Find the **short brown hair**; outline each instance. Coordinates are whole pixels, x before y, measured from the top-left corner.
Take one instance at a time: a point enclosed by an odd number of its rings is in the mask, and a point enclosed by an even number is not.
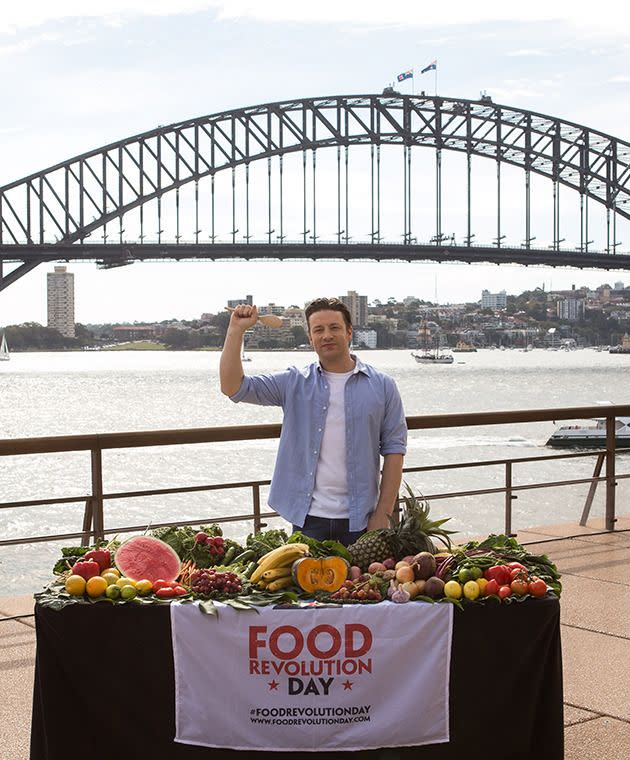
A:
[[[341,313],[348,328],[352,328],[352,324],[350,312],[345,303],[337,298],[329,298],[324,297],[313,300],[306,308],[305,315],[307,324],[307,328],[310,332],[310,327],[309,320],[311,315],[316,312],[326,310],[337,311]]]

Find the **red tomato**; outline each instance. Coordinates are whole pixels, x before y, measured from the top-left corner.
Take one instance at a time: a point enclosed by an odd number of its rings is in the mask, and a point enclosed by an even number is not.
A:
[[[503,599],[512,595],[512,590],[509,585],[504,585],[499,588],[498,593],[499,599]]]
[[[510,573],[510,581],[519,580],[527,580],[528,576],[527,570],[523,568],[513,568]]]
[[[181,596],[186,595],[189,593],[187,589],[178,584],[173,589],[175,596]]]
[[[522,578],[517,578],[511,582],[510,587],[513,594],[517,596],[523,596],[528,593],[528,584],[526,580]]]
[[[499,590],[499,585],[495,579],[490,579],[485,588],[485,595],[488,596],[493,595],[497,595]]]
[[[510,581],[510,569],[504,565],[496,565],[485,570],[484,577],[489,581],[496,580],[499,587],[508,584]]]
[[[526,570],[526,567],[520,563],[515,561],[511,562],[508,562],[506,566],[512,570],[513,569],[519,569]]]
[[[175,585],[174,582],[163,580],[165,579],[157,579],[153,584],[153,590],[155,594],[158,591],[163,588],[171,588]]]
[[[155,594],[158,598],[173,598],[176,594],[175,589],[169,586],[163,586],[156,591]]]
[[[529,582],[528,587],[529,592],[532,596],[537,597],[541,597],[545,595],[547,591],[547,587],[545,582],[539,578],[534,578]]]

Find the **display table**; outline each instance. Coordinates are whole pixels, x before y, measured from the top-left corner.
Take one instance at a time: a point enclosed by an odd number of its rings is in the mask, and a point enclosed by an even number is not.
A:
[[[197,760],[245,754],[239,752],[175,743],[175,699],[170,614],[168,605],[113,605],[102,603],[91,605],[72,605],[58,612],[35,605],[37,647],[30,760],[65,760],[72,755],[98,760],[134,760],[149,757],[153,760]],[[405,758],[485,758],[512,760],[561,760],[563,753],[563,711],[559,600],[546,598],[508,605],[472,605],[454,614],[450,680],[450,743],[419,747],[358,752],[318,753],[318,757]],[[411,669],[422,648],[417,651],[400,651]],[[265,760],[280,753],[247,752],[247,756]],[[229,690],[230,683],[208,684],[209,689]]]

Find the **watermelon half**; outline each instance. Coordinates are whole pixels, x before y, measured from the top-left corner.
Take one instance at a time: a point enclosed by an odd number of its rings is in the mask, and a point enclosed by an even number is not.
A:
[[[149,579],[152,583],[161,578],[167,581],[174,581],[179,576],[181,565],[177,553],[166,543],[156,538],[148,536],[138,536],[129,539],[122,543],[115,554],[115,564],[123,575],[134,580]]]

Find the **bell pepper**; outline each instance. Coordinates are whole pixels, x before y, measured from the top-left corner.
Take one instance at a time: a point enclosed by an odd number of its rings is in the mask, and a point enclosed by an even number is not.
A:
[[[495,565],[485,570],[484,577],[489,581],[496,580],[499,587],[507,585],[510,583],[510,568],[505,565]]]
[[[84,559],[96,561],[100,569],[100,574],[111,566],[111,554],[108,548],[97,548],[88,552],[84,555]]]
[[[72,574],[78,575],[82,577],[87,581],[91,578],[100,574],[100,568],[98,562],[89,558],[88,560],[79,560],[72,566],[71,570]]]

